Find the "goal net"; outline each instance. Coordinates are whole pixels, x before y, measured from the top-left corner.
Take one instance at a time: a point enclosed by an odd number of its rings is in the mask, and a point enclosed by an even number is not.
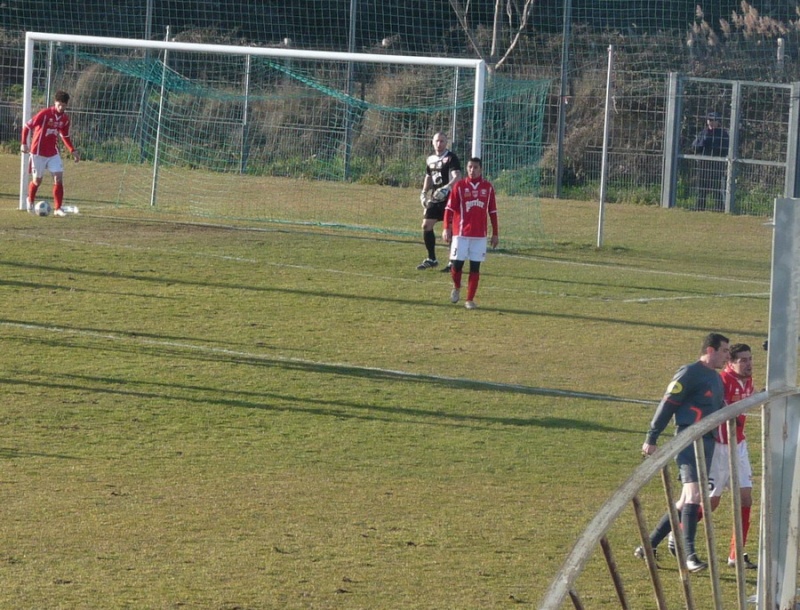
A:
[[[450,146],[466,166],[468,156],[482,156],[487,177],[493,180],[500,196],[503,242],[512,248],[534,245],[543,238],[537,195],[544,108],[549,82],[487,78],[484,63],[477,60],[396,56],[381,53],[351,54],[168,41],[163,42],[83,36],[27,33],[26,40],[23,118],[51,103],[56,89],[69,91],[72,134],[85,162],[67,167],[66,197],[82,211],[124,215],[158,214],[164,217],[244,224],[277,223],[320,226],[418,236],[421,216],[418,194],[433,134],[442,130],[450,136]],[[27,163],[22,159],[20,207],[24,205]]]

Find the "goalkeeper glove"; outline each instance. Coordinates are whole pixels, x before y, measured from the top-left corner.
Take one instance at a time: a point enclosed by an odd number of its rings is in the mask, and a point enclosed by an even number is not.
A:
[[[432,200],[439,202],[446,201],[448,197],[451,189],[447,186],[439,188],[433,194]]]
[[[427,208],[428,204],[427,194],[425,190],[422,190],[420,194],[420,201],[423,208]]]

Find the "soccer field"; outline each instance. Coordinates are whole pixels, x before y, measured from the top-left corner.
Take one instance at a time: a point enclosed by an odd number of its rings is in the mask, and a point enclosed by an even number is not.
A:
[[[192,217],[170,219],[87,201],[78,216],[38,218],[16,210],[18,156],[0,156],[0,266],[4,313],[0,318],[2,386],[0,465],[3,488],[0,606],[10,608],[502,608],[516,601],[534,608],[576,537],[600,505],[639,463],[641,442],[655,405],[676,367],[695,358],[703,335],[713,330],[758,347],[767,335],[771,229],[759,219],[631,206],[611,206],[606,210],[604,248],[595,249],[597,205],[591,202],[541,202],[542,223],[548,239],[539,249],[491,252],[483,268],[475,312],[450,303],[447,275],[414,269],[425,253],[419,238],[273,225],[251,230],[199,223]],[[638,541],[632,519],[612,532],[631,598],[643,608],[653,604],[644,569],[627,553]],[[618,607],[600,569],[593,608]],[[760,468],[758,420],[752,416],[748,434],[756,472]],[[655,487],[642,495],[652,514],[661,514],[662,491]],[[407,201],[409,233],[419,232],[419,202]],[[707,576],[692,576],[699,605],[708,595]],[[756,350],[755,380],[763,385],[765,361]]]

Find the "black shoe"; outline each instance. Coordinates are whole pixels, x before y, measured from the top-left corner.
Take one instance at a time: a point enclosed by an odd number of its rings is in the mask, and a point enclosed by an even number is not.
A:
[[[707,569],[708,565],[707,563],[702,561],[698,558],[696,554],[692,554],[687,558],[686,562],[686,566],[689,572],[696,573]]]
[[[417,270],[424,270],[429,268],[433,268],[438,266],[438,260],[434,259],[426,258],[417,266]]]
[[[637,546],[634,551],[634,557],[641,560],[645,560],[646,556],[645,549],[641,546]],[[655,559],[658,560],[658,552],[656,548],[653,548],[653,554]]]
[[[754,563],[750,561],[747,552],[742,554],[744,568],[750,570],[756,570],[758,566]],[[736,567],[736,560],[729,557],[727,561],[729,567]]]
[[[447,265],[440,270],[443,273],[449,273],[451,270],[452,265],[449,262]]]

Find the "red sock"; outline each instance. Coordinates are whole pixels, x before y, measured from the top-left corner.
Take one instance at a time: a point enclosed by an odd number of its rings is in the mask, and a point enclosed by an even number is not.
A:
[[[743,538],[742,545],[743,549],[747,540],[750,524],[751,507],[742,507],[741,510]],[[736,558],[736,547],[735,532],[731,539],[730,547],[729,558],[734,559]]]
[[[461,288],[462,276],[463,270],[457,270],[454,264],[451,268],[451,277],[454,284],[454,288],[459,289]]]
[[[64,191],[62,183],[58,183],[53,185],[53,191],[54,205],[55,209],[60,209],[62,205],[63,201],[63,195]]]
[[[478,287],[479,279],[479,272],[470,272],[468,277],[468,281],[467,300],[470,301],[474,300],[475,295]]]
[[[28,188],[28,198],[31,203],[34,203],[35,201],[36,194],[38,190],[38,185],[34,182],[30,182]]]

